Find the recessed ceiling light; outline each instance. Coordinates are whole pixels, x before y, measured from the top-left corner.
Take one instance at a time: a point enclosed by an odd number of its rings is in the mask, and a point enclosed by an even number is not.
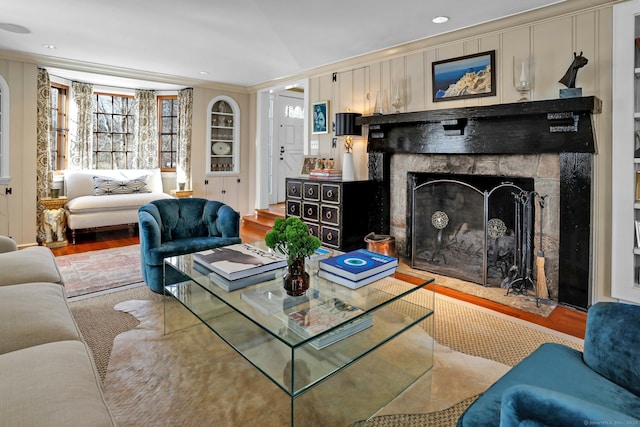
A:
[[[199,74],[204,76],[205,75],[209,75],[209,72],[207,71],[200,71]]]
[[[449,21],[449,17],[443,16],[438,16],[432,19],[433,24],[434,23],[439,24],[445,23]]]
[[[14,33],[23,34],[28,34],[32,32],[27,28],[23,26],[9,23],[0,23],[0,29],[10,32]]]
[[[56,46],[51,44],[42,44],[42,47],[48,49],[56,49]]]

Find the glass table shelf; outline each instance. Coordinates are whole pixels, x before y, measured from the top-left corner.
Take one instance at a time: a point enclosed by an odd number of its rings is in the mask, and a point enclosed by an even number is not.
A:
[[[303,297],[288,297],[282,286],[282,271],[278,271],[275,279],[229,292],[216,284],[216,276],[194,261],[191,254],[165,259],[164,269],[172,268],[184,276],[184,281],[165,285],[166,293],[174,298],[165,298],[165,333],[171,333],[183,327],[168,305],[177,301],[282,390],[291,400],[291,425],[306,425],[311,422],[307,417],[319,412],[304,410],[341,393],[345,394],[341,401],[354,397],[340,385],[348,375],[366,382],[371,375],[385,376],[385,391],[352,407],[346,404],[344,413],[326,412],[331,425],[347,424],[370,416],[431,369],[433,362],[433,293],[423,288],[434,279],[415,285],[389,277],[354,290],[318,277],[316,272],[311,271],[311,287]],[[332,319],[322,331],[297,331],[291,319],[299,312],[310,313],[326,307],[332,315],[336,314],[339,320]],[[332,342],[339,333],[347,336]],[[354,329],[356,325],[364,325],[362,330]]]

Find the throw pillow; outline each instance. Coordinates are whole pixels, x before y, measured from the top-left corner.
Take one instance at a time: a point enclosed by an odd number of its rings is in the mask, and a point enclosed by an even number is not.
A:
[[[143,174],[143,176],[126,180],[119,179],[101,176],[93,176],[94,186],[93,194],[97,196],[106,195],[126,194],[143,193],[149,193],[150,191],[147,185],[146,180],[147,176]]]

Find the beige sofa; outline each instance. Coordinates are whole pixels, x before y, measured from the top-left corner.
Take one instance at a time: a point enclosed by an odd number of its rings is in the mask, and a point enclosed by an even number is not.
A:
[[[73,244],[75,243],[76,233],[81,230],[124,225],[133,225],[138,223],[137,210],[142,206],[154,200],[173,197],[163,191],[162,177],[160,169],[142,169],[138,170],[64,170],[64,188],[67,201],[65,208],[67,227],[71,231]],[[105,184],[104,189],[97,188],[94,177],[102,177],[109,178],[114,182]],[[141,177],[145,187],[138,185],[126,185]]]
[[[32,247],[17,251],[14,241],[0,235],[0,338],[0,426],[116,426],[115,421],[106,403],[90,349],[84,341],[68,306],[62,279],[52,252],[46,247]]]

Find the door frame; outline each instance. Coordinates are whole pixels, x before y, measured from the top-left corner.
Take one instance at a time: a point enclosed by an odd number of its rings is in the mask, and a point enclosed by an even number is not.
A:
[[[303,149],[305,153],[309,153],[309,79],[302,79],[282,84],[261,90],[257,93],[256,124],[256,192],[255,209],[266,209],[269,205],[269,185],[268,181],[269,173],[269,147],[268,140],[274,136],[272,130],[274,125],[273,120],[269,113],[271,104],[274,100],[274,93],[293,87],[301,88],[304,92],[303,103],[305,110],[305,115],[303,131],[304,144]]]

